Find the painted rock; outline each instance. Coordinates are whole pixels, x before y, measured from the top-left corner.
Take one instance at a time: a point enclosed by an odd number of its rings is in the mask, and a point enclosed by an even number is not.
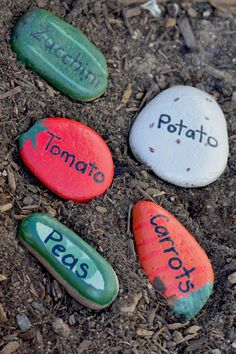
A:
[[[196,88],[185,86],[176,86],[164,91],[152,100],[140,113],[134,122],[130,132],[129,140],[131,149],[135,157],[141,162],[149,166],[157,176],[169,182],[182,187],[198,187],[205,186],[216,180],[223,172],[227,164],[228,152],[228,140],[226,124],[223,112],[212,96]]]
[[[150,281],[165,297],[174,314],[181,318],[189,320],[197,314],[206,302],[212,292],[214,276],[211,264],[205,252],[189,232],[167,211],[153,202],[145,201],[140,201],[133,207],[133,230],[137,252],[142,266]]]
[[[69,119],[61,118],[47,118],[38,121],[25,133],[20,136],[19,142],[20,154],[27,167],[50,189],[55,193],[66,199],[82,202],[86,202],[97,196],[102,195],[110,185],[112,181],[114,172],[112,157],[109,149],[105,142],[94,130],[83,124]]]
[[[12,48],[17,53],[18,59],[40,75],[46,80],[59,90],[74,99],[84,101],[89,101],[101,96],[107,87],[108,71],[106,61],[102,53],[89,40],[82,32],[45,10],[34,8],[21,17],[14,29],[12,40]]]
[[[119,286],[115,272],[106,260],[76,234],[51,216],[41,213],[36,213],[27,217],[21,222],[18,230],[20,239],[29,250],[66,289],[70,295],[84,305],[92,309],[101,309],[110,305],[114,300],[118,294]]]

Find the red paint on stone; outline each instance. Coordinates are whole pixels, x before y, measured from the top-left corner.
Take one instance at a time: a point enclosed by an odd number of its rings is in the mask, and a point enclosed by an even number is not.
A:
[[[163,208],[153,202],[145,201],[140,201],[133,207],[133,231],[138,255],[142,266],[152,284],[158,283],[162,285],[164,296],[168,299],[172,297],[178,299],[185,297],[197,291],[213,281],[214,276],[211,264],[205,252],[193,237],[178,220]]]
[[[37,122],[26,133],[22,134],[19,140],[20,154],[24,162],[31,171],[51,190],[63,198],[81,202],[86,202],[97,196],[102,195],[111,185],[114,173],[114,168],[111,153],[106,143],[94,130],[83,124],[66,118],[46,118]]]

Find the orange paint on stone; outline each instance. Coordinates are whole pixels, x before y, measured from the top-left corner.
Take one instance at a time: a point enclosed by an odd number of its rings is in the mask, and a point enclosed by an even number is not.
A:
[[[173,296],[177,299],[185,297],[201,289],[209,283],[213,283],[214,275],[210,261],[204,251],[193,237],[177,219],[164,209],[153,202],[145,201],[140,201],[133,207],[133,231],[138,255],[142,266],[152,284],[154,284],[155,279],[162,283],[164,287],[163,295],[168,299]]]

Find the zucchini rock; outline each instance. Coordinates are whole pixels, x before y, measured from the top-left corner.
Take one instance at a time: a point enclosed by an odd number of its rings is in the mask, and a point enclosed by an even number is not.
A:
[[[106,61],[103,55],[100,51],[81,31],[62,20],[46,10],[36,8],[27,12],[20,18],[13,31],[12,42],[12,48],[17,54],[18,59],[22,62],[29,68],[36,72],[57,89],[76,100],[85,101],[90,101],[102,95],[107,88],[108,71]]]

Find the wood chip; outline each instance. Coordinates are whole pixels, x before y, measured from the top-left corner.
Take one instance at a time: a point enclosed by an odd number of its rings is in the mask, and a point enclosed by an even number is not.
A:
[[[0,282],[6,280],[7,278],[5,275],[1,274],[0,275]]]
[[[141,14],[141,10],[140,7],[136,7],[128,9],[126,13],[127,17],[127,18],[131,18],[137,16],[139,16]]]
[[[1,303],[0,304],[0,323],[3,323],[8,321],[6,314]]]
[[[15,352],[20,346],[20,344],[16,341],[11,341],[13,342],[9,342],[0,352],[0,354],[10,354]]]
[[[13,193],[15,193],[16,188],[16,184],[14,174],[12,169],[9,165],[7,169],[8,177],[8,183]]]
[[[210,4],[217,9],[223,12],[228,12],[234,15],[236,15],[236,0],[209,0]]]
[[[141,188],[142,187],[137,186],[136,187],[143,196],[149,200],[155,203],[157,202],[146,192]]]
[[[194,325],[186,329],[185,334],[193,334],[197,333],[201,328],[202,330],[202,327],[197,325]]]
[[[126,6],[137,4],[140,4],[145,3],[146,0],[120,0],[118,1],[119,5]]]
[[[10,97],[17,94],[21,92],[21,90],[20,86],[18,86],[12,89],[7,92],[4,93],[0,95],[0,100]]]
[[[123,7],[122,8],[122,15],[127,29],[130,35],[133,36],[134,34],[134,32],[128,20],[126,12],[128,11]]]
[[[83,340],[79,345],[77,349],[77,352],[75,353],[80,354],[87,353],[88,350],[92,344],[92,341],[90,340]]]
[[[185,44],[189,49],[193,49],[196,45],[196,40],[192,30],[192,28],[188,19],[186,16],[183,16],[179,18],[177,23],[178,23],[179,28],[180,32],[184,39]]]
[[[124,94],[123,92],[122,102],[123,104],[127,104],[129,100],[132,93],[132,88],[131,83],[129,83],[126,88]]]
[[[13,205],[12,203],[8,203],[4,205],[1,205],[0,208],[0,212],[2,213],[7,211],[11,209],[12,209]]]
[[[138,328],[136,332],[138,336],[145,337],[150,337],[152,336],[154,332],[152,331],[147,330],[143,328]]]
[[[126,232],[128,235],[130,231],[131,219],[131,213],[132,211],[133,205],[131,202],[129,205],[128,213],[127,228]]]
[[[190,322],[182,323],[177,323],[179,322],[175,323],[168,324],[168,329],[171,330],[176,330],[184,327]]]
[[[129,314],[129,315],[134,313],[138,303],[142,297],[142,293],[139,293],[135,295],[133,299],[133,303],[131,305],[122,307],[121,310],[121,312],[125,314]]]
[[[176,19],[174,18],[168,18],[166,24],[166,28],[171,28],[176,26]]]
[[[96,206],[96,208],[95,208],[99,213],[104,214],[108,211],[107,210],[105,207],[100,206]]]

